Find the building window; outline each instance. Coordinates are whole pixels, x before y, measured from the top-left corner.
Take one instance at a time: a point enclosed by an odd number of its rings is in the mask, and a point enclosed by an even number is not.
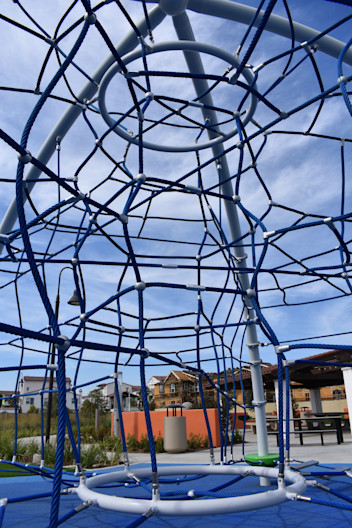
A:
[[[342,391],[338,389],[334,389],[333,392],[333,399],[338,400],[342,399],[343,398]]]
[[[185,392],[189,392],[189,386],[188,382],[183,382],[183,389]]]
[[[305,394],[305,400],[308,401],[310,400],[310,394],[311,393],[307,392]]]
[[[170,388],[170,392],[173,393],[174,393],[176,388],[175,383],[171,383]]]
[[[195,392],[199,392],[199,382],[195,382],[194,386],[195,390]]]
[[[34,404],[34,400],[33,396],[32,398],[27,397],[26,400],[26,404],[32,405]]]
[[[164,384],[161,384],[160,382],[159,387],[159,393],[164,393]]]

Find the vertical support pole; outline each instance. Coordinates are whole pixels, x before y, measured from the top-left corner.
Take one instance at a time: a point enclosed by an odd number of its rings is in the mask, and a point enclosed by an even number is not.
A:
[[[120,436],[120,430],[119,421],[118,410],[116,409],[114,409],[112,413],[113,419],[113,436],[118,437]]]
[[[97,431],[99,430],[100,420],[100,413],[99,408],[96,408],[95,411],[95,431]]]
[[[285,422],[287,416],[286,407],[286,381],[284,378],[283,383],[283,398],[284,418],[284,431],[286,431]],[[277,411],[278,413],[278,380],[274,380],[275,390],[275,397],[276,401]],[[292,397],[291,390],[290,391],[290,401],[291,399],[290,406],[290,414],[289,418],[292,419],[293,417]]]
[[[320,388],[316,388],[312,389],[309,389],[310,395],[311,404],[312,414],[318,413],[322,413],[322,402],[321,397]]]
[[[344,367],[346,368],[342,368],[342,371],[344,380],[345,388],[347,403],[348,412],[350,423],[351,425],[352,417],[352,368],[350,367]],[[351,435],[352,433],[352,426],[351,428]]]
[[[255,320],[255,314],[248,295],[245,300],[244,319],[249,322],[247,326],[247,341],[249,349],[249,360],[251,364],[251,371],[253,398],[255,405],[255,413],[257,432],[258,454],[262,456],[268,455],[268,444],[265,414],[265,400],[258,340]],[[236,204],[229,200],[223,200],[232,240],[239,240],[234,249],[238,270],[247,268],[246,255],[241,240],[241,229]],[[220,187],[221,193],[227,196],[233,196],[234,192],[230,178],[230,173],[226,157],[222,155],[217,162],[220,181]],[[193,32],[186,12],[172,18],[179,40],[195,41]],[[214,106],[211,95],[207,93],[209,83],[204,79],[192,79],[197,97],[206,93],[199,101],[209,106]],[[190,72],[205,73],[199,53],[193,52],[183,52]],[[207,119],[212,126],[212,130],[208,130],[209,139],[217,138],[220,131],[216,123],[218,122],[216,112],[208,108],[203,113],[204,120]],[[246,291],[250,289],[250,283],[247,271],[238,275],[242,289]],[[218,143],[212,147],[213,156],[220,156],[224,150],[223,143]],[[269,485],[270,478],[261,477],[261,485]]]

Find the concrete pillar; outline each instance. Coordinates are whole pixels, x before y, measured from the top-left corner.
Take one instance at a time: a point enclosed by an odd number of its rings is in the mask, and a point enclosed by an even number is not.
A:
[[[311,403],[312,414],[318,413],[322,413],[322,404],[321,397],[320,388],[315,388],[313,389],[309,389],[310,393],[310,397]]]
[[[347,402],[347,406],[349,415],[350,423],[352,422],[352,368],[350,367],[344,367],[342,369],[345,387],[346,398]],[[351,428],[351,435],[352,433],[352,426]]]

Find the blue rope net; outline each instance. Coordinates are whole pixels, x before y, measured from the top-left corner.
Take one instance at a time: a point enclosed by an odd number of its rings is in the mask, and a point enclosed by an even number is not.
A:
[[[214,388],[223,432],[220,454],[221,463],[244,461],[244,446],[235,448],[229,412],[263,407],[263,387],[255,387],[252,402],[245,399],[243,372],[260,373],[260,346],[264,362],[278,360],[279,398],[279,479],[284,472],[283,406],[283,352],[303,348],[350,350],[346,311],[351,293],[350,268],[351,214],[349,207],[350,187],[346,176],[351,160],[349,69],[352,62],[349,37],[352,15],[345,5],[333,6],[321,1],[321,10],[327,12],[315,34],[294,23],[294,2],[261,2],[258,9],[248,10],[246,26],[237,21],[234,3],[228,12],[224,3],[189,1],[188,10],[163,2],[153,7],[143,1],[90,3],[74,1],[65,12],[60,3],[49,9],[13,2],[0,16],[3,35],[14,43],[0,88],[5,111],[0,132],[3,152],[1,248],[1,287],[4,309],[1,318],[1,383],[11,383],[13,393],[1,400],[15,402],[14,466],[22,467],[18,449],[18,422],[21,405],[20,381],[28,369],[43,379],[41,388],[26,397],[41,394],[42,461],[45,456],[44,432],[48,399],[58,393],[57,443],[55,469],[32,466],[28,470],[52,479],[50,528],[74,516],[80,508],[59,519],[61,484],[71,480],[63,470],[65,442],[71,444],[78,474],[82,477],[78,392],[114,377],[123,449],[129,466],[117,372],[128,366],[140,386],[150,448],[152,475],[151,494],[158,490],[158,469],[148,403],[146,376],[168,368],[187,370],[197,378],[213,457],[212,441],[206,410],[206,390]],[[75,290],[77,306],[60,305],[60,294]],[[202,490],[193,496],[221,497],[217,490]],[[285,37],[270,33],[276,16]],[[326,316],[337,312],[332,331],[326,331]],[[152,515],[149,510],[129,526],[138,526]],[[74,421],[67,411],[67,398],[73,398]],[[65,380],[68,375],[73,383],[68,394]],[[331,33],[343,42],[332,43]]]

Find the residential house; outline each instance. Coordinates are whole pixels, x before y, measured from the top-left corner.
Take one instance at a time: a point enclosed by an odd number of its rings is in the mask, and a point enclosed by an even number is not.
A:
[[[121,405],[123,412],[133,411],[137,411],[139,407],[138,404],[139,399],[138,392],[138,388],[126,383],[122,379],[122,372],[118,372],[118,387]],[[112,382],[100,384],[98,387],[106,400],[108,409],[112,410],[117,408],[117,404],[115,394],[115,383],[113,380]]]
[[[2,390],[4,391],[0,391],[0,397],[5,399],[0,399],[0,413],[13,413],[15,412],[14,405],[14,399],[10,397],[12,397],[14,393],[12,392],[14,391]]]
[[[165,378],[165,379],[154,384],[154,398],[155,408],[161,408],[171,404],[181,404],[185,402],[190,402],[194,405],[200,404],[199,384],[198,377],[187,371],[180,371],[172,370]]]
[[[20,382],[20,405],[22,413],[27,413],[31,406],[33,406],[37,409],[41,409],[41,394],[43,390],[49,390],[49,375],[47,377],[44,385],[44,377],[36,376],[24,376]],[[69,410],[74,410],[74,396],[72,390],[71,378],[66,378],[66,405]],[[76,394],[79,410],[82,403],[82,390],[76,392]],[[48,393],[43,393],[43,403],[46,404],[48,400]],[[57,390],[57,383],[54,377],[53,384],[53,390]]]
[[[155,392],[155,385],[159,384],[163,384],[166,378],[166,376],[157,376],[153,375],[150,379],[147,384],[148,392],[149,392],[148,396],[150,403],[151,403],[155,404],[155,400],[154,396]]]

